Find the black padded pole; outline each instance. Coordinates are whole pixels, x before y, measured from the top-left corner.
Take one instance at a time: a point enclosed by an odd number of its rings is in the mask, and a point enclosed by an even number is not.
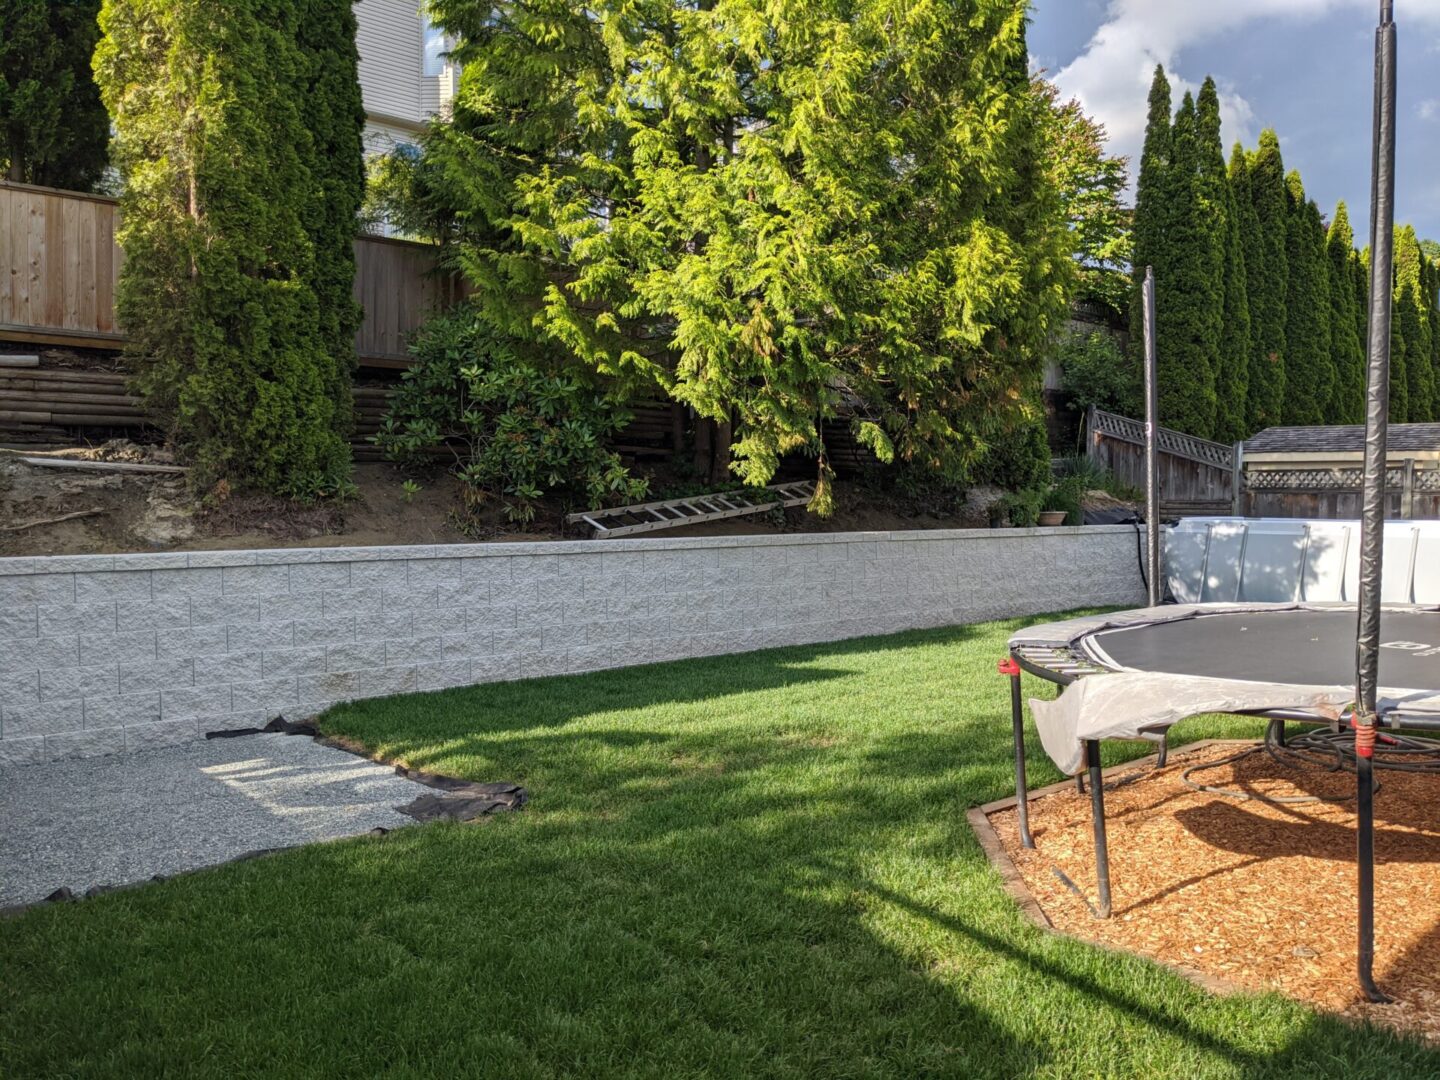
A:
[[[1009,675],[1010,681],[1015,774],[1018,824],[1022,845],[1031,850],[1036,846],[1029,828],[1024,733],[1021,675],[1018,665],[1012,658]]]
[[[1372,1001],[1388,1001],[1373,979],[1374,935],[1374,855],[1373,772],[1381,619],[1383,538],[1385,519],[1390,360],[1396,129],[1396,37],[1392,0],[1382,0],[1375,42],[1374,129],[1372,148],[1371,261],[1368,342],[1368,383],[1362,501],[1361,542],[1356,652],[1357,848],[1357,976],[1364,994]]]
[[[1092,820],[1096,867],[1098,904],[1095,909],[1096,916],[1103,919],[1109,919],[1112,909],[1102,774],[1099,741],[1087,739],[1085,744],[1092,805]]]
[[[1159,606],[1163,595],[1161,571],[1158,477],[1158,463],[1156,449],[1158,413],[1155,289],[1153,269],[1147,265],[1142,289],[1143,309],[1143,336],[1145,415],[1145,485],[1147,544],[1147,596],[1149,607]]]

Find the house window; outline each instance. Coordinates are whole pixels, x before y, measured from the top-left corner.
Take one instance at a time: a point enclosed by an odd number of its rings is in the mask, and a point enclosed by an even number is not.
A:
[[[426,16],[423,31],[423,74],[427,77],[437,77],[443,74],[446,63],[445,54],[449,48],[449,43],[443,30],[430,22]]]

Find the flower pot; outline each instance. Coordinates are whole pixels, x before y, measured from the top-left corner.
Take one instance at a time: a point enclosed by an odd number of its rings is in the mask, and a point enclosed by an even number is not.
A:
[[[1063,510],[1044,510],[1039,513],[1038,521],[1038,525],[1044,527],[1050,527],[1063,525],[1067,516],[1067,512]]]

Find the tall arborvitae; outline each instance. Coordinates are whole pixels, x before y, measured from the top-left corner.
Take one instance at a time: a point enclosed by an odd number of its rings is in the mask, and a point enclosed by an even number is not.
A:
[[[299,106],[310,137],[309,169],[311,176],[310,204],[304,219],[313,247],[312,285],[319,303],[320,332],[334,360],[324,368],[330,394],[336,403],[337,428],[347,430],[352,414],[352,384],[356,362],[355,337],[363,313],[352,295],[355,275],[354,239],[366,182],[362,136],[366,117],[358,76],[357,26],[350,0],[303,0],[298,5],[297,41],[307,69]]]
[[[1214,357],[1216,408],[1214,438],[1230,443],[1249,435],[1247,409],[1250,349],[1250,320],[1245,252],[1240,230],[1239,211],[1227,174],[1221,140],[1221,123],[1218,94],[1214,80],[1207,77],[1197,100],[1197,140],[1200,187],[1217,244],[1221,304],[1217,334],[1217,351]]]
[[[1166,426],[1204,438],[1213,436],[1216,411],[1215,370],[1223,305],[1220,247],[1200,185],[1197,114],[1194,99],[1187,92],[1176,115],[1171,134],[1171,163],[1166,187],[1169,209],[1164,249],[1155,257],[1157,378],[1160,418]]]
[[[1133,275],[1130,320],[1132,348],[1138,358],[1142,352],[1143,305],[1141,289],[1147,266],[1153,266],[1159,273],[1157,262],[1168,249],[1166,237],[1171,204],[1168,188],[1171,152],[1171,89],[1163,68],[1157,65],[1150,90],[1147,126],[1136,186],[1136,198],[1132,229],[1133,243]]]
[[[1287,249],[1288,281],[1286,334],[1284,423],[1291,425],[1323,424],[1335,379],[1329,319],[1329,271],[1324,252],[1325,235],[1318,208],[1306,198],[1300,175],[1292,171],[1287,177]]]
[[[1368,395],[1369,323],[1369,313],[1370,295],[1368,247],[1361,251],[1357,251],[1351,265],[1352,271],[1352,287],[1354,292],[1357,327],[1357,336],[1360,342],[1362,363],[1367,367],[1361,383]],[[1364,415],[1364,403],[1362,399],[1360,414]]]
[[[1289,197],[1277,134],[1268,128],[1261,135],[1258,148],[1249,160],[1249,188],[1257,226],[1256,265],[1247,266],[1251,317],[1252,346],[1249,395],[1251,430],[1257,430],[1283,422],[1286,385],[1288,265],[1287,252]]]
[[[1330,287],[1331,346],[1335,364],[1336,377],[1325,412],[1325,422],[1332,424],[1354,424],[1364,422],[1365,371],[1363,347],[1357,328],[1356,297],[1353,285],[1357,255],[1354,249],[1354,238],[1345,201],[1340,201],[1325,241]]]
[[[1435,419],[1434,399],[1435,395],[1430,314],[1431,303],[1426,295],[1422,267],[1425,262],[1415,230],[1410,224],[1396,230],[1395,245],[1396,274],[1395,293],[1395,312],[1396,334],[1401,339],[1405,356],[1408,397],[1408,421],[1413,422],[1429,422]]]
[[[1259,378],[1259,322],[1264,308],[1258,303],[1257,292],[1262,283],[1261,279],[1267,265],[1265,248],[1253,197],[1249,159],[1242,145],[1238,141],[1233,147],[1228,169],[1228,178],[1235,209],[1235,215],[1247,282],[1247,356],[1245,390],[1242,409],[1236,418],[1247,436],[1257,430],[1254,397],[1264,388],[1254,381]]]

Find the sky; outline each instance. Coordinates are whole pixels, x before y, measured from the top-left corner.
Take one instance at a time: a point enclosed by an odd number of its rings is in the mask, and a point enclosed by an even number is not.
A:
[[[1252,149],[1262,128],[1273,127],[1279,135],[1286,168],[1300,170],[1308,193],[1329,220],[1338,199],[1346,200],[1361,245],[1368,218],[1376,0],[1033,0],[1029,42],[1032,61],[1109,130],[1112,151],[1131,157],[1132,183],[1143,139],[1148,89],[1157,62],[1170,74],[1176,106],[1187,88],[1196,92],[1206,75],[1214,75],[1221,93],[1226,158],[1235,139]],[[1395,0],[1398,35],[1397,223],[1412,222],[1421,236],[1440,240],[1440,0]]]

